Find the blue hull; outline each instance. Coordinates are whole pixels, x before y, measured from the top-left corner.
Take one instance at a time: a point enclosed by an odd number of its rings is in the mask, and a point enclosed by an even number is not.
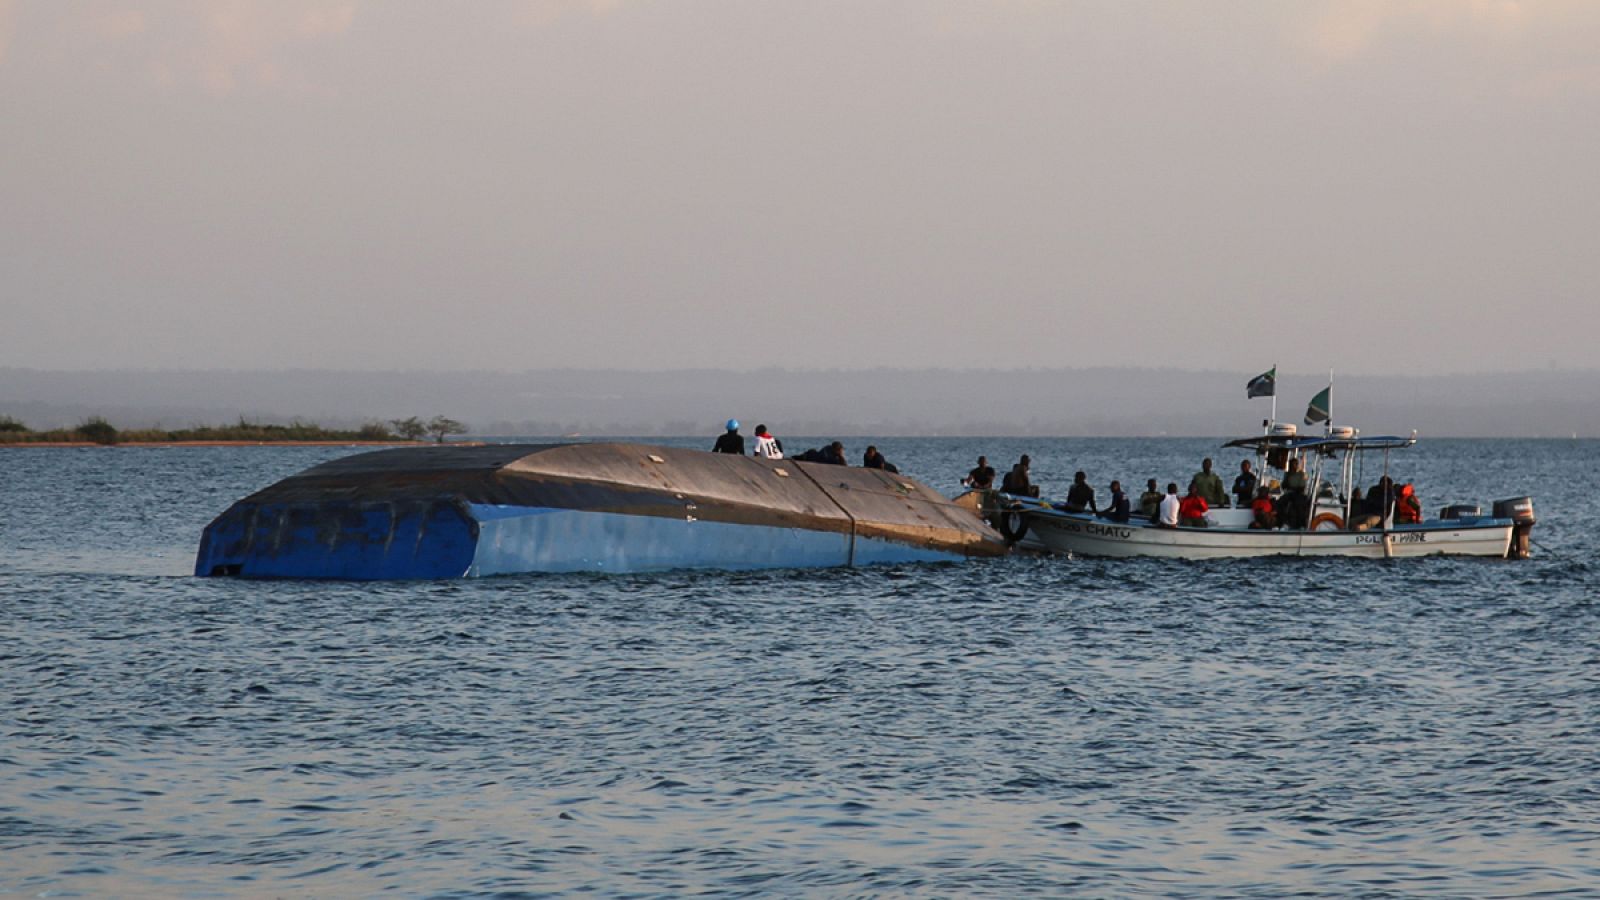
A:
[[[442,503],[419,508],[387,504],[323,504],[318,506],[269,504],[238,504],[206,528],[196,562],[196,575],[238,575],[261,578],[312,578],[365,580],[453,578],[463,576],[474,559],[479,526],[454,504]]]

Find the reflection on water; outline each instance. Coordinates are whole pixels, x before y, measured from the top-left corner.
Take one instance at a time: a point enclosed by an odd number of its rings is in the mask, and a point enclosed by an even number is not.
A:
[[[0,539],[0,886],[19,893],[356,895],[542,892],[911,894],[1501,895],[1590,890],[1600,879],[1596,756],[1600,677],[1593,649],[1596,447],[1592,442],[1445,441],[1419,448],[1410,470],[1429,504],[1535,494],[1544,554],[1524,564],[1476,560],[1179,562],[1012,559],[969,564],[839,571],[499,579],[406,584],[254,583],[185,577],[201,526],[236,497],[341,451],[328,448],[6,452]],[[1216,442],[885,440],[873,441],[908,472],[950,489],[980,451],[997,461],[1028,451],[1048,491],[1061,492],[1079,467],[1097,481],[1181,478]]]

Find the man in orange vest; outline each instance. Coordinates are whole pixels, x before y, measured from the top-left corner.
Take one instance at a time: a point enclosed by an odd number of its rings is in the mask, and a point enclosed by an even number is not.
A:
[[[1275,529],[1277,524],[1274,505],[1268,489],[1264,486],[1257,488],[1255,497],[1251,505],[1253,520],[1249,527],[1253,529]]]
[[[1416,495],[1414,487],[1411,483],[1407,483],[1400,488],[1399,493],[1395,506],[1395,521],[1400,524],[1419,524],[1422,520],[1422,511],[1420,501]]]

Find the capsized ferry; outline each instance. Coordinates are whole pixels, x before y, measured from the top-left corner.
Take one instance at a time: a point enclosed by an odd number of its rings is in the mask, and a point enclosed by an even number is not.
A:
[[[235,502],[205,528],[196,558],[195,575],[254,578],[435,579],[540,572],[628,573],[690,568],[735,570],[946,561],[1007,554],[1006,542],[976,515],[913,479],[883,470],[751,457],[628,443],[417,447],[370,452],[325,462]]]
[[[1359,437],[1350,427],[1331,427],[1325,436],[1300,436],[1294,424],[1271,424],[1263,435],[1227,441],[1223,447],[1254,449],[1263,478],[1274,472],[1278,482],[1296,459],[1307,474],[1309,504],[1305,504],[1304,520],[1287,522],[1276,528],[1253,527],[1254,515],[1249,507],[1211,509],[1205,514],[1206,527],[1169,527],[1137,515],[1121,523],[1089,512],[1074,512],[1047,500],[999,494],[966,503],[980,502],[1002,533],[1019,546],[1051,552],[1101,557],[1156,557],[1196,559],[1272,556],[1341,556],[1383,558],[1453,555],[1522,559],[1528,556],[1535,517],[1530,496],[1496,501],[1486,516],[1479,506],[1462,504],[1445,506],[1436,517],[1409,524],[1396,523],[1392,496],[1382,517],[1369,517],[1353,505],[1355,461],[1361,454],[1382,452],[1385,475],[1390,452],[1414,446],[1417,437]]]

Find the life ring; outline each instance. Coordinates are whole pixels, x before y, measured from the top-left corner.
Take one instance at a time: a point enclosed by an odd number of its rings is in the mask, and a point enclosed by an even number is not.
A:
[[[1008,543],[1013,544],[1019,542],[1026,536],[1028,529],[1028,524],[1019,507],[998,511],[996,526],[998,530]]]
[[[1329,512],[1324,512],[1313,517],[1308,527],[1310,531],[1322,530],[1321,526],[1326,524],[1332,526],[1331,530],[1344,530],[1345,522],[1337,513]]]

